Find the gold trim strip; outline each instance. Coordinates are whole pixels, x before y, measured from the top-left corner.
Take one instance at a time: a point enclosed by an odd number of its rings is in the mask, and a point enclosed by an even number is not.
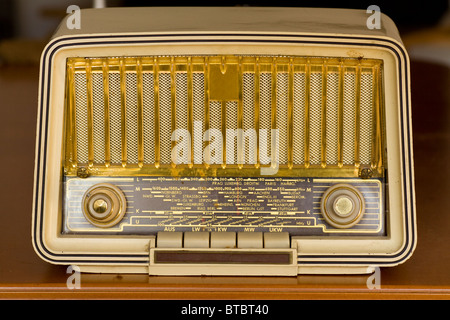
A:
[[[136,62],[137,84],[137,110],[138,120],[137,118],[138,124],[138,165],[141,169],[144,164],[144,152],[143,129],[143,87],[142,64],[142,59],[138,57]]]
[[[175,58],[171,56],[170,63],[170,68],[171,90],[171,132],[173,133],[176,128],[176,113],[177,115],[176,108],[176,79],[175,62]],[[175,141],[171,141],[171,150],[174,150],[175,145],[176,145]],[[176,167],[176,164],[173,162],[171,162],[172,169]]]
[[[260,111],[260,64],[259,57],[256,58],[255,75],[254,79],[255,83],[255,118],[256,141],[256,161],[255,168],[259,168],[260,166],[260,147],[259,149],[260,142],[259,144],[260,138],[260,119],[259,115]]]
[[[70,149],[68,146],[70,146],[70,141],[67,142],[67,149],[71,150],[72,154],[72,160],[71,167],[76,169],[77,163],[77,143],[75,126],[76,126],[75,100],[75,89],[74,91],[75,85],[74,76],[75,72],[74,63],[69,62],[67,71],[68,73],[68,94],[69,114],[70,116],[69,121],[71,121],[67,127],[70,132],[68,132],[68,136],[72,138],[72,146]]]
[[[227,127],[226,118],[226,109],[227,109],[226,105],[227,101],[223,100],[221,102],[221,121],[222,141],[222,163],[221,165],[222,169],[225,169],[227,165],[226,161],[227,161],[226,149],[227,145],[226,138],[226,125]],[[221,60],[221,68],[226,69],[226,57],[222,55]]]
[[[209,88],[210,76],[210,64],[209,57],[205,57],[205,74],[204,78],[205,94],[205,131],[204,136],[207,142],[208,141],[210,140],[209,129],[210,131],[210,106],[209,108],[210,100],[210,92]],[[203,162],[204,160],[204,165],[207,170],[208,168],[209,170],[211,158],[210,160],[210,154],[207,152],[205,152]],[[204,143],[204,147],[206,148],[206,146]]]
[[[63,145],[64,143],[68,146],[70,145],[70,140],[72,136],[72,132],[71,125],[73,123],[72,119],[70,103],[70,90],[73,86],[70,85],[70,77],[69,75],[70,71],[70,67],[68,63],[66,66],[66,74],[68,75],[65,80],[65,84],[64,93],[67,98],[67,108],[64,109],[64,126]],[[62,159],[66,159],[63,161],[64,173],[70,170],[70,166],[74,163],[71,152],[72,152],[71,148],[66,148],[62,150]]]
[[[338,106],[338,167],[341,168],[343,167],[343,109],[344,101],[343,103],[344,97],[344,67],[342,62],[341,61],[339,68],[339,73]]]
[[[88,132],[88,166],[92,169],[94,162],[94,151],[93,132],[94,128],[93,127],[93,101],[92,90],[93,92],[92,83],[92,69],[91,60],[88,60],[85,67],[86,78],[87,100],[87,110]]]
[[[293,120],[294,92],[294,73],[293,58],[290,59],[288,66],[288,123],[287,121],[288,129],[287,133],[288,137],[288,168],[291,169],[293,168],[293,126],[294,118]]]
[[[377,110],[379,109],[379,105],[377,89],[378,85],[378,77],[374,75],[376,75],[378,71],[378,69],[375,65],[374,69],[374,73],[373,71],[374,77],[372,86],[372,96],[374,108],[373,107],[372,122],[372,130],[373,134],[372,139],[372,154],[371,167],[374,171],[376,169],[377,165],[378,149],[376,145],[378,142],[378,117]]]
[[[224,100],[225,101],[221,101],[221,121],[222,141],[222,163],[221,165],[222,169],[225,169],[227,165],[226,161],[227,161],[226,149],[227,145],[226,138],[226,108],[227,110],[226,103],[228,103]]]
[[[327,121],[326,117],[327,109],[327,81],[328,67],[325,60],[323,67],[322,65],[322,108],[321,113],[322,111],[321,120],[321,167],[324,168],[327,166],[326,153],[327,149],[326,138]]]
[[[236,140],[237,148],[236,147],[237,153],[236,158],[237,160],[238,168],[242,170],[245,160],[243,157],[243,72],[242,57],[239,57],[238,66],[238,95],[237,118],[237,136]]]
[[[108,167],[111,165],[110,142],[110,134],[109,101],[109,66],[107,60],[105,59],[102,64],[103,81],[104,95],[104,109],[105,131],[105,166]]]
[[[310,167],[310,146],[309,148],[310,142],[310,115],[309,117],[310,109],[310,73],[311,75],[310,68],[310,60],[308,59],[305,65],[305,111],[305,131],[304,138],[305,136],[304,153],[305,158],[304,165],[305,169]]]
[[[123,58],[119,59],[120,80],[120,84],[121,108],[122,117],[121,130],[121,137],[122,149],[121,147],[122,155],[122,166],[126,168],[127,162],[127,146],[126,123],[126,117],[127,119],[126,110],[126,81],[125,66],[125,62]]]
[[[187,69],[187,110],[188,122],[187,120],[188,131],[190,135],[191,148],[190,157],[190,162],[188,165],[189,168],[192,168],[194,164],[194,137],[193,139],[194,134],[193,106],[193,75],[192,68],[193,70],[192,62],[192,58],[188,56]]]
[[[355,99],[355,139],[354,164],[355,168],[360,168],[360,112],[361,94],[360,89],[361,91],[361,64],[359,63],[356,68],[355,81],[355,90],[356,94]]]
[[[376,94],[377,100],[375,104],[376,116],[376,135],[377,139],[375,145],[377,150],[376,165],[376,169],[378,169],[378,173],[382,175],[383,169],[383,147],[384,140],[383,142],[382,124],[382,120],[381,112],[384,107],[382,96],[382,91],[381,89],[382,85],[381,78],[382,80],[381,74],[381,70],[378,64],[376,67],[376,72],[377,76],[376,77],[377,81]]]
[[[277,109],[277,60],[275,57],[272,59],[271,70],[271,108],[271,129],[277,129],[277,125],[276,121],[277,115],[276,113]],[[270,142],[268,142],[271,146],[270,150],[271,154],[270,159],[271,157],[271,165],[276,162],[276,153],[275,151],[279,148],[276,145],[276,141],[271,131],[269,135],[270,137]]]
[[[153,66],[154,88],[154,108],[155,130],[155,168],[160,168],[160,123],[159,118],[160,114],[159,105],[159,67],[157,58],[155,57],[153,61],[154,67]]]

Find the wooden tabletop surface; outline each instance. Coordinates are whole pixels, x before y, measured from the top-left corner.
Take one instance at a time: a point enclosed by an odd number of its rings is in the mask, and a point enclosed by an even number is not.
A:
[[[367,284],[370,275],[334,276],[263,277],[150,277],[146,275],[116,275],[82,274],[80,289],[68,289],[66,283],[69,276],[66,266],[55,266],[42,261],[34,252],[31,242],[31,221],[38,83],[38,67],[10,66],[0,68],[0,162],[2,167],[0,181],[0,298],[14,299],[49,298],[75,298],[214,299],[360,299],[424,298],[429,299],[450,298],[450,98],[450,69],[437,65],[421,62],[412,62],[411,68],[417,210],[418,244],[414,255],[405,263],[397,267],[380,269],[380,289],[368,289]]]

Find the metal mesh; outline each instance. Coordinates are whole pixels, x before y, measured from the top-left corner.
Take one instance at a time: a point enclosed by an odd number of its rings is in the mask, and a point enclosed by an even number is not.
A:
[[[154,97],[154,73],[143,73],[142,77],[143,110],[142,112],[143,116],[143,160],[144,164],[153,164],[155,161],[155,126]]]
[[[194,164],[203,164],[203,134],[205,131],[205,101],[204,78],[204,73],[193,73],[193,119],[194,123],[193,130],[193,152]]]
[[[315,165],[319,165],[321,162],[321,140],[322,136],[321,132],[322,124],[321,117],[322,119],[322,73],[315,72],[311,73],[310,88],[310,97],[309,120],[309,128],[310,126],[309,141],[310,164]]]
[[[127,159],[127,163],[132,164],[138,164],[138,117],[137,94],[137,73],[126,73],[126,144],[127,146],[126,151]]]
[[[344,73],[344,92],[343,115],[343,164],[348,165],[354,163],[355,153],[355,105],[356,101],[355,94],[355,73]]]
[[[278,148],[279,156],[278,158],[279,164],[286,164],[288,159],[288,98],[288,73],[277,73],[277,86],[276,117],[276,127],[278,130],[279,140],[279,144]]]
[[[188,102],[187,73],[177,73],[175,78],[176,82],[175,87],[176,85],[176,129],[181,129],[188,130]]]
[[[80,163],[87,163],[89,158],[88,145],[88,132],[86,129],[88,125],[88,119],[87,96],[87,82],[85,73],[76,73],[74,78],[75,84],[75,104],[76,118],[75,116],[76,126],[77,156],[77,161]]]
[[[372,126],[373,120],[373,97],[372,99],[373,91],[372,87],[373,83],[373,74],[367,73],[363,73],[361,76],[361,91],[360,114],[360,163],[363,165],[369,165],[371,161],[372,155],[372,134],[373,130]]]
[[[159,73],[159,111],[160,135],[159,139],[160,149],[160,164],[171,164],[171,147],[172,125],[171,90],[171,77],[170,73]]]
[[[242,158],[243,163],[253,164],[256,163],[257,140],[256,137],[255,112],[255,78],[253,73],[243,73],[243,123],[242,127],[243,131],[243,160]]]
[[[259,134],[259,152],[260,150],[259,158],[261,164],[269,164],[271,161],[271,133],[272,93],[272,77],[271,73],[260,73],[260,99],[259,126],[260,130]]]
[[[238,158],[238,130],[237,132],[238,126],[238,105],[237,101],[226,102],[226,164],[237,164]]]
[[[93,73],[92,78],[93,116],[93,143],[94,159],[94,163],[103,164],[105,161],[105,115],[104,96],[103,73]]]
[[[303,164],[305,159],[305,150],[304,146],[305,142],[305,86],[306,86],[305,82],[306,74],[304,73],[295,73],[294,76],[293,101],[293,164]]]
[[[176,109],[175,116],[175,128],[178,134],[178,143],[187,144],[190,140],[188,134],[188,96],[187,77],[187,73],[176,73],[175,78],[175,93],[176,91],[175,100]],[[188,155],[184,154],[185,148],[177,148],[178,152],[176,155],[178,158],[177,163],[185,163],[187,162],[182,160]]]
[[[326,89],[327,93],[326,100],[326,163],[329,164],[336,165],[338,162],[338,125],[339,85],[339,74],[334,72],[327,73],[327,80]]]
[[[141,159],[145,165],[154,165],[159,157],[159,164],[168,165],[172,164],[172,134],[174,129],[181,129],[188,134],[188,129],[192,128],[191,140],[194,164],[201,165],[206,161],[205,147],[214,142],[222,147],[219,141],[203,142],[206,127],[214,131],[210,134],[226,143],[225,149],[215,147],[208,156],[214,161],[209,164],[221,164],[226,157],[226,164],[255,164],[258,158],[261,165],[268,165],[272,160],[272,128],[278,129],[278,158],[280,165],[286,165],[291,157],[294,165],[302,166],[308,158],[310,166],[336,166],[341,160],[343,165],[354,165],[358,159],[363,166],[373,163],[374,119],[378,110],[373,98],[376,67],[359,67],[355,64],[346,67],[337,64],[322,70],[328,70],[325,78],[317,65],[296,69],[280,68],[274,75],[268,62],[259,72],[247,67],[240,75],[239,102],[237,96],[222,101],[210,100],[206,106],[211,88],[206,72],[207,68],[188,71],[183,68],[173,68],[141,70],[126,63],[126,68],[93,69],[87,73],[78,71],[73,74],[74,127],[72,141],[76,141],[74,159],[80,164],[91,164],[104,166],[109,157],[111,165],[137,165]],[[92,83],[92,93],[88,96],[88,88]]]
[[[110,139],[110,158],[111,164],[121,164],[122,160],[122,125],[121,98],[120,91],[121,93],[120,82],[120,73],[113,72],[109,74],[108,89],[109,87],[109,117]]]
[[[221,102],[217,101],[211,101],[209,105],[209,143],[210,147],[208,149],[210,153],[208,162],[211,164],[222,164],[222,147],[220,144],[220,148],[211,147],[210,145],[217,146],[218,141],[215,139],[219,137],[224,138],[221,133],[222,131],[222,107]]]

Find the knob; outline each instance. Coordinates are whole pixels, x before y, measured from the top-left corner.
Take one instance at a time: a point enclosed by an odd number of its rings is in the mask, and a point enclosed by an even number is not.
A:
[[[326,190],[321,199],[321,212],[327,223],[336,228],[349,228],[357,224],[361,219],[365,210],[365,206],[364,199],[360,191],[351,185],[347,184],[336,184]]]
[[[99,227],[106,228],[114,226],[124,217],[126,210],[126,200],[122,191],[117,187],[111,184],[105,183],[102,183],[91,186],[84,194],[82,200],[82,210],[85,217],[92,225]]]

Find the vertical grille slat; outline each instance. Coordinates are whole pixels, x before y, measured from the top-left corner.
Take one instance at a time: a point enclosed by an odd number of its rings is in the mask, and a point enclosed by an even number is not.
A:
[[[259,110],[259,160],[262,165],[266,165],[270,163],[271,145],[271,125],[272,103],[272,89],[271,91],[272,84],[271,73],[264,72],[260,74],[260,85],[259,89],[260,93]]]
[[[144,72],[142,75],[142,82],[143,108],[142,112],[143,134],[143,161],[144,165],[149,165],[155,163],[155,111],[154,107],[155,103],[154,88],[154,84],[153,73],[149,72]]]
[[[276,106],[277,106],[276,113],[276,127],[279,131],[279,144],[278,148],[279,156],[279,160],[280,164],[286,164],[288,160],[288,144],[289,140],[288,135],[288,79],[288,73],[284,72],[278,72],[277,77],[276,91],[277,95]]]
[[[136,168],[144,169],[186,165],[190,168],[216,166],[220,168],[256,168],[270,165],[277,158],[281,167],[291,169],[380,167],[381,163],[380,111],[381,62],[376,60],[294,57],[206,56],[179,57],[70,58],[67,69],[69,82],[73,85],[67,101],[73,123],[67,131],[68,148],[65,153],[66,161],[72,167],[80,166]],[[175,145],[189,142],[188,156],[179,149],[175,155],[181,162],[173,163],[172,152]],[[184,137],[172,142],[174,129]],[[277,130],[278,144],[274,144],[272,128]],[[224,83],[211,85],[215,81]],[[278,149],[278,157],[273,154]]]
[[[338,125],[339,127],[338,118],[339,94],[339,73],[335,72],[331,72],[327,74],[327,89],[326,112],[326,158],[327,164],[337,165],[338,161]]]
[[[121,130],[122,119],[120,87],[120,74],[117,72],[111,72],[109,75],[109,114],[110,142],[110,160],[112,165],[121,164],[122,158],[122,128]]]
[[[159,153],[160,159],[160,163],[164,165],[171,163],[171,153],[172,119],[172,111],[171,104],[172,106],[171,83],[171,77],[170,73],[160,73],[159,76],[159,117],[160,128],[159,137],[159,141],[160,149]]]
[[[222,164],[223,156],[223,151],[221,147],[216,147],[218,142],[215,138],[222,137],[222,103],[215,101],[209,102],[209,148],[207,149],[209,152],[208,154],[209,158],[208,160],[209,164]]]
[[[363,73],[361,76],[361,92],[360,115],[360,162],[363,164],[370,164],[372,157],[372,149],[373,115],[373,83],[373,73]]]
[[[256,164],[257,141],[257,137],[256,132],[251,130],[256,129],[255,113],[256,115],[255,104],[255,77],[254,73],[244,73],[243,76],[243,136],[243,160],[242,158],[243,163]]]
[[[293,119],[294,117],[293,126],[293,161],[294,165],[299,165],[304,164],[305,160],[305,104],[306,84],[305,80],[306,76],[305,72],[295,72],[294,75],[294,87],[293,91],[294,96],[293,109]]]
[[[82,73],[76,73],[74,78],[75,86],[75,121],[76,143],[76,154],[77,162],[83,164],[88,163],[88,136],[87,125],[88,121],[87,98],[87,86],[86,75]]]
[[[355,74],[352,72],[344,72],[344,92],[343,115],[343,165],[349,165],[353,164],[355,156],[355,105],[356,101],[355,90]]]
[[[126,73],[126,131],[127,163],[134,164],[138,164],[138,150],[139,152],[138,143],[138,107],[137,84],[137,73]]]
[[[310,79],[310,94],[309,117],[309,161],[310,165],[320,165],[321,161],[322,125],[322,72],[311,72]]]
[[[193,105],[192,103],[193,112],[192,110],[194,124],[193,127],[193,137],[191,137],[193,140],[193,154],[194,164],[202,165],[203,161],[203,135],[206,129],[205,128],[206,117],[205,112],[205,82],[203,73],[193,73]]]
[[[137,124],[138,146],[138,150],[137,154],[139,167],[143,167],[144,155],[144,141],[143,132],[144,128],[143,121],[144,100],[143,93],[143,83],[142,66],[142,62],[139,57],[136,61],[136,83],[137,89],[136,87],[137,94],[136,99],[137,97]]]
[[[226,145],[226,164],[238,164],[238,130],[237,132],[238,126],[238,102],[228,102],[225,108],[226,112],[225,113],[226,121],[226,133],[225,137]]]
[[[189,118],[188,101],[188,80],[187,73],[181,73],[177,72],[175,76],[175,104],[176,108],[175,117],[175,129],[179,135],[181,143],[187,143],[189,139],[188,135],[189,131],[188,122]],[[179,163],[187,163],[185,158],[189,155],[184,154],[184,149],[180,148],[176,156]]]
[[[103,93],[104,93],[103,78],[102,73],[95,73],[92,75],[92,79],[93,111],[93,147],[94,155],[93,162],[99,164],[104,164],[106,159],[105,148],[105,144],[106,138],[105,133],[106,129],[104,124],[105,122],[105,115]]]

